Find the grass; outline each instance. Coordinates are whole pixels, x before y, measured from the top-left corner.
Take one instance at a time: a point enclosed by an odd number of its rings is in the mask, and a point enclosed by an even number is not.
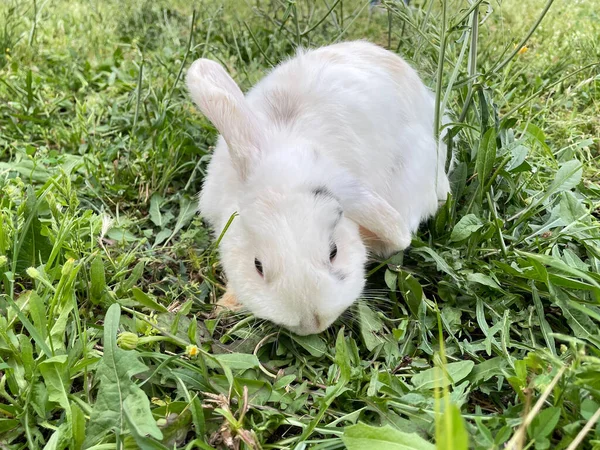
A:
[[[600,449],[600,229],[598,225],[600,126],[600,13],[592,2],[415,0],[408,6],[391,0],[372,12],[363,0],[218,2],[56,0],[52,2],[6,0],[0,8],[0,447],[10,449],[116,448],[413,449],[460,449]],[[453,195],[435,218],[423,226],[408,252],[370,267],[369,288],[350,316],[321,335],[300,338],[246,315],[216,314],[212,302],[224,292],[215,246],[194,209],[216,130],[194,110],[182,84],[181,71],[202,55],[222,61],[245,90],[262,77],[267,68],[290,55],[298,45],[313,46],[362,37],[401,52],[438,93],[438,103],[454,112],[451,127],[458,162],[452,176]]]

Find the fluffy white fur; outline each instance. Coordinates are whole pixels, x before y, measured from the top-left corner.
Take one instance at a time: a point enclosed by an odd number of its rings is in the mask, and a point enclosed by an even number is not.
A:
[[[398,56],[370,43],[357,40],[299,53],[273,70],[245,96],[219,63],[204,59],[195,61],[187,73],[187,84],[193,101],[221,132],[200,196],[200,211],[219,235],[234,212],[239,212],[220,244],[221,261],[231,290],[240,302],[257,316],[286,327],[299,334],[319,333],[326,328],[359,297],[364,286],[364,268],[369,251],[385,256],[408,247],[412,234],[422,221],[436,212],[439,202],[445,200],[449,191],[449,183],[445,172],[446,150],[442,144],[438,150],[433,134],[434,100],[413,69]],[[262,263],[264,278],[255,269],[255,258]],[[337,246],[337,255],[332,262],[329,257],[333,243]]]

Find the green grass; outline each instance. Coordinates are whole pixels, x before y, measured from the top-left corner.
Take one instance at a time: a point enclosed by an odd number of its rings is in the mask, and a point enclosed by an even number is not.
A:
[[[0,5],[0,447],[10,449],[116,448],[427,449],[426,439],[441,449],[513,449],[600,449],[600,242],[599,212],[600,80],[600,12],[592,1],[555,0],[522,51],[514,53],[548,2],[542,0],[471,2],[456,0],[440,1],[387,2],[371,14],[365,0],[290,1],[66,0],[7,0]],[[224,289],[214,245],[194,208],[216,131],[195,111],[182,83],[182,70],[203,55],[222,61],[245,90],[262,77],[265,69],[292,54],[297,45],[310,46],[363,37],[398,51],[418,69],[427,84],[438,90],[438,101],[452,110],[458,163],[452,177],[454,194],[434,220],[423,225],[411,248],[389,261],[372,264],[367,295],[343,321],[321,335],[301,338],[246,315],[215,315],[213,303]]]

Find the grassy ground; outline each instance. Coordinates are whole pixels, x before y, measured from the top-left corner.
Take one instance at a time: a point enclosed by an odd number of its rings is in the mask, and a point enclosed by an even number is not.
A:
[[[439,1],[387,2],[387,8],[371,14],[364,0],[210,2],[130,0],[6,0],[0,8],[0,447],[13,449],[114,448],[428,449],[433,441],[441,449],[535,448],[600,448],[600,330],[600,252],[598,158],[600,147],[600,69],[590,65],[600,60],[600,11],[589,1],[556,0],[524,48],[519,45],[545,9],[545,0],[486,2],[447,1],[446,12]],[[224,291],[214,247],[194,207],[216,130],[194,110],[181,82],[182,70],[201,55],[221,60],[245,89],[257,81],[268,67],[291,54],[298,45],[318,45],[349,38],[366,38],[399,51],[414,65],[456,117],[451,128],[459,161],[453,175],[453,196],[434,220],[425,225],[406,254],[372,267],[368,291],[349,319],[318,336],[300,338],[244,315],[215,316],[211,302]]]

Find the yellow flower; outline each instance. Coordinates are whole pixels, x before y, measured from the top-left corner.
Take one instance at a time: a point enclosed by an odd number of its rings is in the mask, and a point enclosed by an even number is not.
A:
[[[518,54],[521,55],[528,51],[528,47],[526,46],[524,46],[519,49]]]
[[[199,350],[197,346],[195,345],[188,345],[186,348],[186,355],[190,357],[197,357],[199,353]]]

